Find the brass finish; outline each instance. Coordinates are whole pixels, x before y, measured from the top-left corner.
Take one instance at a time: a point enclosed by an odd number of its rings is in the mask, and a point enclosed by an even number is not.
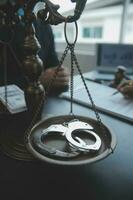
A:
[[[33,83],[29,84],[25,91],[25,98],[27,103],[28,109],[30,116],[31,120],[33,118],[36,113],[36,111],[39,105],[41,105],[40,110],[37,116],[36,115],[36,119],[35,122],[41,119],[42,110],[43,106],[42,100],[44,99],[44,90],[41,84],[39,83]]]
[[[43,86],[39,83],[38,79],[41,74],[43,66],[43,64],[41,60],[38,56],[37,53],[40,47],[39,43],[35,35],[35,32],[32,23],[34,19],[34,15],[28,10],[29,9],[25,10],[25,15],[26,25],[25,29],[26,31],[26,35],[24,39],[23,49],[24,55],[23,64],[22,62],[24,72],[28,80],[28,85],[25,89],[25,97],[27,105],[31,120],[34,116],[36,112],[38,106],[41,104],[43,105],[44,95],[44,90]],[[39,120],[38,116],[41,116],[41,112],[42,110],[41,108],[38,114],[39,114],[37,117]],[[42,107],[43,106],[39,107],[42,108]]]

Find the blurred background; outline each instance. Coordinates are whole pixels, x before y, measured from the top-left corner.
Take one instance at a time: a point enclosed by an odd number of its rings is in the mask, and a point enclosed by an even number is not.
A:
[[[129,44],[133,44],[133,0],[88,0],[85,8],[78,22],[78,30],[79,28],[78,38],[76,46],[76,53],[80,64],[84,72],[90,71],[94,69],[96,65],[96,43],[112,43]],[[57,26],[52,26],[54,34],[56,46],[56,50],[60,58],[62,54],[66,45],[64,34],[64,24],[61,24]],[[76,3],[73,3],[69,0],[51,0],[55,3],[60,4],[60,12],[65,16],[73,15],[74,8]],[[69,41],[73,41],[75,36],[75,28],[74,24],[67,24],[67,34]],[[69,55],[65,61],[68,67],[70,60]]]

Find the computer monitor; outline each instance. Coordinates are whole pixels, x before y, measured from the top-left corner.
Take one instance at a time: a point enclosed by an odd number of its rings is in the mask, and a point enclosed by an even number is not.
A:
[[[115,71],[117,66],[121,65],[126,67],[127,71],[127,73],[133,73],[133,45],[129,44],[121,44],[103,43],[99,43],[101,44],[97,44],[97,68],[99,72],[113,72]]]

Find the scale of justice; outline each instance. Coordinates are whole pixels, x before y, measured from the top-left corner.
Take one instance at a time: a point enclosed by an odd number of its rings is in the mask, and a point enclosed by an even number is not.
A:
[[[35,161],[39,160],[53,164],[64,165],[76,165],[89,164],[105,158],[115,151],[116,143],[116,136],[111,132],[107,126],[103,124],[90,93],[79,65],[74,50],[78,35],[78,29],[77,22],[86,4],[86,0],[79,0],[71,1],[76,3],[74,14],[73,16],[64,17],[58,13],[58,6],[47,0],[42,2],[34,1],[30,1],[27,3],[15,3],[17,1],[4,1],[0,5],[2,9],[1,16],[5,22],[2,26],[14,26],[19,20],[23,20],[25,22],[26,34],[23,45],[24,55],[22,66],[12,50],[14,56],[20,68],[23,67],[23,71],[29,82],[27,87],[24,91],[25,98],[28,109],[26,116],[28,111],[28,123],[24,122],[27,125],[20,135],[21,131],[18,129],[12,133],[7,129],[6,124],[1,128],[0,141],[0,148],[3,153],[14,159],[25,161]],[[35,17],[40,18],[42,22],[56,25],[60,23],[64,22],[64,33],[66,41],[66,47],[63,54],[56,72],[45,91],[39,82],[38,79],[41,73],[42,63],[37,55],[38,49],[40,48],[37,40],[35,34],[32,24]],[[71,65],[70,88],[70,95],[71,99],[70,104],[70,112],[65,115],[41,119],[42,110],[48,98],[49,92],[53,85],[59,70],[63,63],[65,58],[69,51],[71,56]],[[74,71],[76,66],[88,96],[88,98],[92,105],[92,110],[95,112],[96,120],[89,117],[75,115],[73,111],[74,80],[74,79]],[[74,22],[75,30],[75,39],[73,42],[69,42],[67,35],[67,24]],[[5,65],[5,79],[4,83],[5,87],[5,97],[7,97],[7,79],[6,75],[7,71],[6,60],[7,58],[6,51],[4,51]],[[24,17],[16,19],[15,11],[23,7]],[[13,117],[13,122],[17,127],[17,121],[21,115],[26,115],[21,113]],[[7,118],[12,119],[12,115],[5,110],[1,115],[3,115]],[[12,18],[13,22],[12,24],[11,17],[7,12],[7,7],[12,9]],[[5,43],[5,50],[8,45],[9,44]],[[33,7],[35,11],[33,15]]]

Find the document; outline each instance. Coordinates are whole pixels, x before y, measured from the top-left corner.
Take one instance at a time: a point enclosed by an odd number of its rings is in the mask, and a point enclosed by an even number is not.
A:
[[[100,84],[90,81],[86,81],[87,87],[95,104],[97,109],[111,115],[119,117],[130,121],[133,122],[133,99],[128,98],[124,97],[121,93],[118,93],[114,95],[112,94],[117,91],[116,89],[109,87],[105,85]],[[87,93],[87,92],[81,80],[80,81],[79,78],[76,81],[75,79],[74,88],[74,93],[73,100],[76,102],[88,107],[91,107],[92,109],[92,105]],[[60,96],[63,98],[70,99],[70,91],[64,93]]]
[[[0,100],[6,107],[9,112],[12,113],[12,114],[21,112],[27,110],[27,108],[25,100],[24,93],[18,86],[14,85],[7,85],[5,89],[5,86],[0,87]]]

